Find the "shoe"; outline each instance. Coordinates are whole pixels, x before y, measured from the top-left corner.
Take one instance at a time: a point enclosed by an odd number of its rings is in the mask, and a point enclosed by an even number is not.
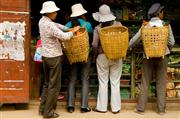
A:
[[[158,114],[162,116],[165,115],[165,112],[158,112]]]
[[[75,107],[70,107],[70,105],[67,109],[67,110],[69,113],[73,113],[75,109],[73,108]]]
[[[43,118],[55,118],[59,117],[59,114],[55,113],[52,114],[54,115],[48,116],[43,116]]]
[[[80,109],[82,114],[83,113],[84,113],[92,111],[91,110],[88,106],[87,108],[82,108]]]
[[[117,114],[121,111],[119,109],[118,111],[112,112],[113,114]]]
[[[159,111],[158,114],[162,116],[167,112],[164,111]]]
[[[144,111],[139,110],[135,108],[134,112],[135,112],[141,115],[144,115]]]
[[[60,94],[59,93],[58,100],[60,100],[64,99],[64,95]]]
[[[106,111],[100,111],[95,108],[91,109],[95,112],[104,113],[108,112]]]

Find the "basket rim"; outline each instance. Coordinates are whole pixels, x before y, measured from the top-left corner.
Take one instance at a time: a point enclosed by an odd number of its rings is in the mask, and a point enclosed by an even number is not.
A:
[[[161,27],[145,27],[141,28],[142,30],[147,29],[163,29],[161,28],[165,29],[163,28],[169,28],[169,26],[163,26]]]
[[[122,25],[123,26],[119,25],[111,25],[113,26],[108,26],[101,28],[100,27],[100,31],[106,29],[113,28],[117,28],[115,27],[119,28],[117,27],[122,27],[126,29],[127,30],[129,29],[127,27]]]
[[[81,36],[87,32],[86,29],[87,28],[81,27],[80,28],[80,29],[84,29],[84,32],[78,35],[79,36],[74,36],[74,34],[72,38],[76,38]]]

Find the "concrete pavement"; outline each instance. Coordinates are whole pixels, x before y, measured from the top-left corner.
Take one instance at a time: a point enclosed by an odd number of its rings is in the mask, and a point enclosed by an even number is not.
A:
[[[101,113],[90,111],[92,112],[86,113],[80,113],[79,107],[76,107],[76,109],[74,113],[68,113],[65,108],[66,107],[58,106],[56,111],[60,114],[60,117],[56,119],[180,119],[180,110],[178,109],[173,110],[169,109],[168,109],[166,114],[162,116],[159,115],[153,110],[148,109],[145,113],[144,115],[140,115],[132,111],[134,110],[131,109],[127,109],[123,108],[120,113],[116,114],[112,114],[110,110],[106,113]],[[0,119],[43,119],[41,115],[40,117],[38,114],[38,105],[30,105],[28,109],[26,109],[16,110],[13,105],[4,105],[0,111]]]

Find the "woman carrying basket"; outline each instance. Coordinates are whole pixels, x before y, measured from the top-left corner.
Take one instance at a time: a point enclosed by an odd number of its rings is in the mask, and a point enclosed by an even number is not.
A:
[[[91,64],[90,59],[89,57],[87,62],[82,62],[74,63],[70,65],[70,76],[68,90],[68,98],[67,107],[67,111],[71,113],[74,112],[75,108],[75,83],[77,79],[78,75],[79,72],[80,72],[81,82],[82,80],[81,99],[81,113],[83,113],[90,112],[91,110],[88,106],[88,101],[89,83],[89,72],[90,66]],[[83,18],[85,13],[87,13],[87,11],[83,8],[82,4],[78,3],[79,4],[75,4],[71,7],[72,11],[72,12],[71,16],[70,14],[71,20],[65,25],[70,28],[76,26],[78,26],[85,27],[89,35],[90,35],[93,33],[93,29],[90,22],[88,22],[84,19]],[[79,71],[77,70],[81,70]]]
[[[120,87],[120,80],[122,69],[122,59],[113,60],[109,60],[104,53],[104,52],[101,46],[100,40],[100,36],[99,32],[100,28],[107,27],[105,26],[120,25],[121,27],[121,23],[114,20],[117,18],[111,13],[110,8],[110,7],[104,4],[105,5],[100,6],[99,11],[100,12],[93,13],[93,18],[100,23],[96,26],[94,30],[92,46],[93,46],[94,55],[97,56],[96,63],[97,71],[98,75],[99,87],[97,98],[97,104],[95,109],[93,109],[94,111],[103,113],[107,112],[108,102],[108,83],[110,79],[111,89],[111,109],[114,114],[119,112],[121,110],[121,106]]]
[[[80,27],[77,27],[73,28],[72,32],[65,32],[68,28],[60,24],[54,22],[55,18],[56,20],[57,13],[60,9],[57,7],[53,1],[45,1],[42,6],[42,10],[39,12],[43,15],[39,22],[39,29],[40,35],[42,42],[42,53],[43,65],[43,69],[45,76],[45,80],[43,85],[43,89],[41,97],[41,100],[39,108],[39,114],[44,116],[42,117],[47,118],[55,118],[59,117],[59,114],[55,113],[56,106],[58,95],[59,94],[61,78],[62,64],[61,62],[63,53],[61,47],[60,40],[70,40],[73,36],[74,32],[78,31]]]
[[[153,79],[153,75],[155,75],[156,82],[157,100],[157,108],[158,114],[162,115],[165,114],[165,110],[166,88],[167,72],[168,56],[166,55],[170,54],[170,52],[169,48],[173,46],[175,43],[173,34],[170,25],[168,25],[167,36],[168,41],[166,47],[165,45],[166,48],[164,56],[163,57],[165,58],[159,57],[150,57],[149,59],[146,52],[146,58],[144,58],[142,65],[142,76],[140,93],[138,99],[137,108],[136,106],[135,112],[140,114],[144,114],[145,108],[147,102],[148,96],[148,89],[150,81]],[[130,48],[138,42],[139,42],[139,38],[142,36],[142,32],[143,28],[150,28],[154,27],[161,28],[166,25],[164,21],[162,20],[164,16],[164,14],[163,10],[164,6],[162,6],[158,3],[154,3],[150,8],[148,12],[148,14],[150,17],[151,18],[149,22],[143,25],[141,28],[134,37],[130,40],[129,47]],[[155,34],[150,34],[153,36],[155,36]],[[147,46],[144,46],[144,50],[145,48]]]

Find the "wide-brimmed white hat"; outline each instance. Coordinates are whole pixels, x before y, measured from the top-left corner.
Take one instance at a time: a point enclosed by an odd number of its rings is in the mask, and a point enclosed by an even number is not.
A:
[[[111,21],[116,19],[116,18],[112,13],[109,6],[104,4],[100,6],[99,11],[100,12],[97,12],[93,13],[93,17],[96,21],[101,22],[106,22]]]
[[[70,16],[71,17],[75,17],[80,16],[88,12],[83,8],[82,4],[78,3],[79,4],[75,4],[71,7],[72,13]]]
[[[47,1],[45,2],[44,2],[42,6],[42,10],[39,12],[42,14],[55,12],[60,10],[61,9],[57,7],[53,1]]]

